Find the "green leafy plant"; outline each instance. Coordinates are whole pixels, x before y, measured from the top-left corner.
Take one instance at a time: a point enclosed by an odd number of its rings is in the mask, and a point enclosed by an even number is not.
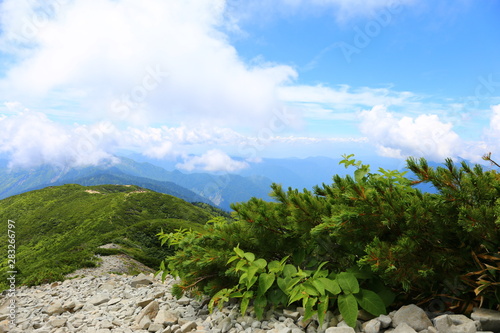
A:
[[[231,288],[224,288],[214,295],[208,305],[211,312],[216,304],[220,307],[232,298],[241,298],[240,313],[245,316],[250,300],[254,302],[254,309],[258,318],[261,319],[265,308],[268,304],[279,305],[290,305],[299,301],[305,309],[304,319],[307,320],[317,313],[319,322],[322,323],[329,308],[337,305],[339,310],[347,324],[354,328],[356,323],[359,306],[375,316],[386,313],[386,305],[381,297],[376,293],[370,290],[361,288],[355,273],[350,272],[332,273],[323,268],[327,263],[320,264],[316,270],[303,270],[299,267],[286,263],[288,256],[279,261],[272,261],[268,263],[265,259],[255,257],[253,253],[243,251],[238,247],[234,247],[235,255],[229,259],[228,264],[234,263],[230,270],[239,273],[239,283]]]

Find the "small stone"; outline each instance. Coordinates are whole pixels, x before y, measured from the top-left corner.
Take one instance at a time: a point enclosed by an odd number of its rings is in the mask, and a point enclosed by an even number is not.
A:
[[[391,317],[387,315],[380,315],[380,316],[376,318],[381,324],[381,328],[385,329],[389,327],[391,325],[392,321]]]
[[[49,325],[55,328],[63,327],[66,324],[67,320],[66,318],[56,318],[49,320]]]
[[[140,274],[133,278],[131,282],[130,281],[130,286],[137,288],[139,287],[148,285],[153,284],[153,279],[150,277],[142,273],[140,273]]]
[[[393,327],[397,328],[400,324],[405,323],[409,326],[416,331],[420,331],[426,329],[430,326],[432,326],[432,322],[421,308],[412,304],[401,307],[394,315],[392,322]]]
[[[394,329],[393,333],[416,333],[415,328],[414,330],[411,326],[404,322],[402,322]]]
[[[146,307],[142,309],[136,317],[135,320],[135,324],[139,323],[139,325],[144,318],[148,318],[150,321],[154,320],[157,315],[159,311],[159,305],[157,301],[152,301],[154,302],[149,303]]]
[[[379,333],[381,327],[381,323],[380,321],[376,319],[373,319],[369,321],[364,323],[362,326],[365,333]]]
[[[97,306],[104,303],[108,302],[110,299],[110,297],[108,293],[98,293],[90,298],[88,301],[88,303],[93,304],[91,305]]]
[[[155,299],[153,298],[149,298],[138,302],[137,304],[138,306],[143,308],[153,301]]]
[[[300,313],[298,311],[294,311],[286,309],[283,310],[283,315],[287,318],[292,318],[290,319],[296,320],[300,317]]]
[[[154,320],[154,323],[161,324],[165,326],[170,326],[178,323],[178,315],[174,312],[163,309],[160,309],[157,315]]]
[[[65,302],[62,306],[63,310],[66,311],[71,311],[75,308],[76,304],[74,301],[67,301],[69,302]]]
[[[184,333],[189,332],[195,329],[197,326],[196,322],[192,321],[193,322],[189,322],[183,325],[182,325],[180,329],[181,333]]]
[[[184,296],[182,297],[181,298],[177,300],[177,304],[182,305],[180,306],[184,306],[190,304],[191,301],[192,300]]]
[[[351,327],[331,327],[327,329],[326,329],[325,333],[355,333],[355,330]]]
[[[123,299],[119,297],[117,298],[113,298],[108,301],[107,305],[113,305],[118,303]]]
[[[478,308],[474,308],[471,317],[472,319],[481,322],[481,330],[487,331],[500,332],[500,312],[498,311],[487,309]]]
[[[48,307],[44,312],[48,314],[50,316],[56,314],[60,314],[64,312],[61,302],[57,301],[56,301],[52,303],[48,306]]]
[[[153,323],[149,325],[148,330],[148,331],[153,332],[157,332],[163,330],[163,325],[157,323]]]

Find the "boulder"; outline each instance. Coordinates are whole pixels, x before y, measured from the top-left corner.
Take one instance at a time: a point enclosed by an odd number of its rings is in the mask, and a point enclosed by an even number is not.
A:
[[[431,321],[426,314],[422,309],[415,305],[412,304],[401,307],[394,315],[392,322],[392,326],[396,328],[401,324],[404,323],[406,324],[418,332],[428,328],[428,327],[433,325]]]
[[[500,312],[498,311],[487,309],[478,308],[474,308],[471,317],[472,319],[481,322],[481,328],[483,331],[487,331],[500,332]]]

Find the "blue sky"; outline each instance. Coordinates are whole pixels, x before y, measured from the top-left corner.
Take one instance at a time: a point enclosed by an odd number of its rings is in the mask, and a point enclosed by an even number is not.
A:
[[[133,151],[154,159],[178,161],[178,169],[192,171],[237,171],[265,157],[339,156],[346,152],[373,158],[420,156],[440,162],[446,157],[464,158],[478,163],[486,152],[500,153],[500,1],[349,0],[206,0],[56,0],[40,3],[33,0],[2,0],[0,4],[0,155],[9,159],[12,167],[28,167],[48,163],[63,167],[113,162],[113,155]]]

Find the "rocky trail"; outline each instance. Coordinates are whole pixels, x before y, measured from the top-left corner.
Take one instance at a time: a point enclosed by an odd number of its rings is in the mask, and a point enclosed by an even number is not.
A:
[[[114,274],[127,272],[131,267],[135,269],[144,268],[132,259],[121,256],[106,256],[100,267],[75,272],[65,281],[28,288],[23,286],[16,289],[16,297],[11,299],[5,291],[0,298],[0,332],[14,332],[63,333],[67,332],[118,333],[140,332],[177,333],[197,332],[232,333],[238,332],[257,333],[267,332],[278,333],[322,332],[329,333],[417,333],[455,333],[500,332],[500,312],[476,308],[470,318],[462,315],[444,314],[438,316],[426,312],[415,305],[404,306],[397,311],[375,318],[364,316],[355,329],[348,327],[341,317],[328,312],[321,328],[315,319],[303,320],[303,309],[299,308],[273,311],[268,311],[260,322],[255,316],[250,306],[246,316],[241,316],[237,305],[231,303],[220,311],[216,309],[210,315],[205,302],[185,297],[177,300],[170,292],[171,287],[176,281],[170,277],[163,283],[146,270],[138,275]]]

